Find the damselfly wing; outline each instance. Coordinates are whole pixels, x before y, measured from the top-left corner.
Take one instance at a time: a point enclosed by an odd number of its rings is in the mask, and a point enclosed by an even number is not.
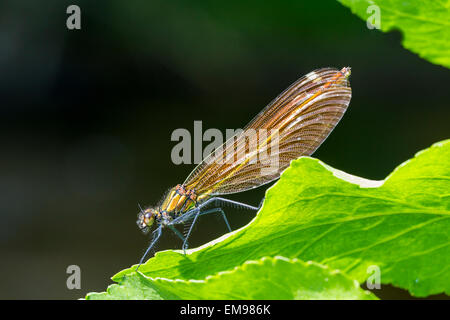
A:
[[[217,213],[221,214],[229,230],[231,229],[221,205],[229,203],[244,209],[259,210],[255,207],[218,196],[245,191],[265,184],[279,178],[282,171],[288,167],[291,161],[300,157],[311,155],[322,143],[341,119],[351,101],[351,90],[349,81],[350,67],[339,70],[332,68],[322,68],[309,73],[296,81],[271,102],[240,132],[228,140],[208,156],[193,170],[184,183],[172,188],[159,206],[139,211],[137,223],[140,229],[147,234],[154,223],[156,226],[152,240],[139,265],[160,237],[163,229],[169,227],[183,242],[183,250],[187,250],[188,240],[193,227],[199,216],[210,213]],[[178,224],[189,224],[188,233],[182,234],[174,226]]]

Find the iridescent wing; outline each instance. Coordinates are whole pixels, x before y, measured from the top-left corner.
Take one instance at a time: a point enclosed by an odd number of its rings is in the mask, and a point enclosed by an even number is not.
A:
[[[283,170],[290,165],[290,161],[299,157],[311,155],[322,143],[340,120],[349,105],[351,97],[351,90],[348,78],[350,74],[350,68],[344,68],[340,71],[332,68],[323,68],[311,72],[299,79],[277,97],[256,116],[242,131],[231,138],[207,157],[192,172],[184,183],[187,189],[194,189],[198,195],[210,195],[229,194],[249,190],[270,182],[278,178]]]

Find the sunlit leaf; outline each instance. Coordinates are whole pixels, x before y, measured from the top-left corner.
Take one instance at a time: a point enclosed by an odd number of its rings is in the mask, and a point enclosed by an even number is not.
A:
[[[337,0],[342,4],[350,8],[352,12],[361,18],[365,21],[369,20],[372,24],[376,20],[370,17],[377,13],[376,5],[379,9],[380,17],[379,16],[380,27],[383,32],[399,29],[403,35],[403,46],[430,62],[450,68],[450,1],[446,0],[440,1],[390,0]]]
[[[88,295],[87,299],[218,299],[222,300],[269,299],[375,299],[375,295],[361,289],[358,283],[339,272],[312,262],[306,263],[296,259],[292,260],[280,257],[275,257],[246,262],[242,265],[229,271],[224,271],[200,281],[174,280],[147,277],[140,273],[130,275],[124,278],[120,285],[115,284],[109,287],[106,293],[93,293]]]
[[[251,260],[258,260],[264,257],[284,256],[290,259],[298,258],[304,261],[315,261],[332,269],[339,269],[350,278],[362,283],[370,276],[374,265],[381,270],[381,283],[390,284],[409,290],[412,295],[423,296],[445,292],[450,294],[450,278],[447,273],[450,263],[450,139],[418,153],[416,157],[400,165],[389,177],[382,181],[374,181],[356,177],[330,167],[315,159],[305,157],[292,162],[291,166],[282,174],[280,181],[268,190],[263,207],[254,220],[244,227],[198,248],[189,250],[187,255],[176,249],[159,252],[139,269],[148,277],[187,280],[203,280],[222,271],[229,271]],[[134,266],[115,275],[112,279],[122,284],[126,276],[136,274]],[[252,281],[263,281],[255,276]]]

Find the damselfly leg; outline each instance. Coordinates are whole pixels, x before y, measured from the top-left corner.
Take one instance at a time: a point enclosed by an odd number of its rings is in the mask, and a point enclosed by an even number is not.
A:
[[[154,231],[153,232],[153,237],[151,242],[149,246],[146,251],[142,257],[136,270],[137,271],[140,266],[143,262],[145,258],[150,251],[156,243],[160,237],[162,233],[162,225],[161,225]]]
[[[205,208],[213,204],[231,205],[237,208],[252,210],[258,210],[260,207],[255,207],[250,205],[235,201],[224,198],[216,197],[207,200],[199,205],[195,208],[181,216],[173,220],[170,225],[178,224],[187,222],[188,220],[192,219],[192,222],[189,227],[188,231],[185,236],[183,242],[182,248],[185,255],[188,247],[188,239],[199,216],[219,212],[222,216],[230,233],[232,230],[226,217],[225,213],[221,207],[217,207],[209,209]],[[178,229],[175,233],[182,239],[184,238],[180,236]],[[175,229],[176,228],[171,228],[172,230]]]
[[[210,209],[200,213],[199,215],[205,215],[210,213],[214,213],[218,212],[221,213],[222,216],[225,222],[229,232],[233,231],[232,230],[226,217],[225,213],[222,208],[218,207],[216,208]]]
[[[232,231],[225,213],[222,208],[218,207],[207,209],[206,207],[214,204],[231,205],[238,208],[253,210],[258,210],[259,208],[235,201],[223,198],[215,197],[205,201],[196,207],[185,213],[181,216],[176,218],[167,225],[183,242],[182,248],[185,255],[188,248],[188,239],[190,236],[194,226],[197,221],[199,216],[214,213],[221,213],[229,232]],[[159,239],[162,233],[163,224],[161,224],[153,233],[152,241],[141,259],[136,270],[136,272],[150,251]],[[175,227],[175,225],[185,223],[192,219],[192,222],[187,233],[185,237]]]
[[[168,226],[183,242],[184,244],[185,238],[181,233],[181,232],[176,229],[173,225],[168,225]]]

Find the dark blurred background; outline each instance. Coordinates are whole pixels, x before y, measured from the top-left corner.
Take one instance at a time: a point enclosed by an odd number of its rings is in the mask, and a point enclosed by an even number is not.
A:
[[[56,0],[34,1],[15,0],[0,2],[0,128],[1,132],[0,183],[0,274],[0,298],[70,299],[83,297],[89,291],[105,291],[113,274],[137,262],[150,240],[141,234],[135,224],[138,206],[156,204],[167,189],[183,181],[195,165],[174,165],[169,154],[176,143],[169,140],[174,129],[185,128],[193,132],[193,120],[203,120],[203,128],[241,128],[271,100],[299,77],[317,68],[351,66],[352,102],[342,121],[314,156],[330,165],[350,173],[372,179],[382,179],[399,164],[433,143],[449,137],[450,70],[425,61],[401,46],[402,35],[395,31],[387,34],[368,29],[365,22],[335,1],[154,1],[68,1]],[[225,233],[226,229],[220,217],[204,216],[190,240],[191,248],[200,245]],[[81,267],[81,290],[67,290],[66,267],[73,264]],[[68,30],[66,9],[71,3],[81,7],[81,30]],[[245,225],[255,214],[229,209],[228,217],[233,229]],[[257,206],[265,191],[265,187],[231,197]],[[180,240],[167,232],[157,249],[181,248]],[[391,298],[409,298],[407,292],[387,286],[378,296]]]

